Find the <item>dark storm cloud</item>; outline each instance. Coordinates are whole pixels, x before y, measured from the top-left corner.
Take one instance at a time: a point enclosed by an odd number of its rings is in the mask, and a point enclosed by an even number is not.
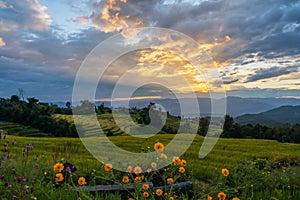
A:
[[[299,43],[300,39],[300,31],[293,31],[295,32],[280,33],[270,36],[267,38],[263,40],[257,41],[250,45],[249,44],[249,49],[245,52],[253,51],[251,52],[260,51],[264,52],[264,57],[267,58],[273,58],[290,55],[296,55],[300,53]]]
[[[289,67],[273,67],[265,69],[260,69],[255,71],[253,75],[249,76],[245,82],[245,83],[249,82],[253,82],[259,80],[264,79],[281,76],[282,75],[290,74],[294,72],[298,72],[299,71],[299,67],[295,66],[291,66]]]
[[[224,79],[223,82],[223,84],[229,84],[234,83],[239,81],[239,79]]]

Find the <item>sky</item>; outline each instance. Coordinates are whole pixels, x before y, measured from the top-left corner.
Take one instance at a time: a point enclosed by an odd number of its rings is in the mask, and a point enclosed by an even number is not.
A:
[[[71,99],[75,77],[83,61],[98,44],[119,33],[125,33],[129,28],[159,27],[177,31],[186,35],[196,41],[212,60],[222,82],[222,87],[228,96],[253,97],[300,98],[300,0],[199,0],[195,1],[187,0],[0,0],[0,97],[8,97],[18,93],[18,88],[23,88],[25,97],[35,97],[43,101],[67,101]],[[113,62],[104,75],[98,88],[95,98],[102,99],[109,99],[115,83],[121,75],[130,69],[132,74],[139,80],[155,80],[159,77],[170,81],[166,84],[180,93],[188,93],[187,87],[177,80],[179,75],[188,78],[190,85],[200,96],[210,91],[204,86],[215,84],[213,80],[206,83],[198,79],[192,66],[177,55],[164,51],[156,51],[148,49],[122,56]],[[135,94],[134,99],[170,97],[168,88],[149,83]],[[132,80],[128,80],[126,88],[137,84]],[[85,79],[89,80],[89,74]]]

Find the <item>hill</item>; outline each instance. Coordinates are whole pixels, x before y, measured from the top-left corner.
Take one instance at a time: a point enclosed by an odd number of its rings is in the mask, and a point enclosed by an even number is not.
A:
[[[286,105],[295,106],[300,105],[300,99],[288,98],[244,98],[238,97],[230,96],[226,98],[227,104],[227,114],[234,117],[240,116],[246,114],[255,114],[263,112],[282,106]],[[171,114],[176,116],[181,115],[179,103],[177,99],[149,99],[145,100],[130,100],[130,107],[134,107],[141,108],[145,107],[151,102],[162,105]],[[210,112],[211,102],[211,98],[198,98],[199,107],[201,111],[200,117],[208,116]],[[186,105],[187,105],[189,114],[193,116],[197,115],[194,108],[190,102],[192,102],[190,98],[185,98],[180,100]],[[104,105],[109,107],[111,106],[110,102],[97,102],[97,104],[105,103]],[[217,103],[224,100],[222,99],[213,99]]]
[[[235,121],[240,124],[254,124],[252,125],[259,124],[264,125],[269,127],[273,127],[277,125],[282,125],[287,123],[292,124],[300,123],[300,106],[282,106],[268,111],[257,114],[246,114],[235,118]]]

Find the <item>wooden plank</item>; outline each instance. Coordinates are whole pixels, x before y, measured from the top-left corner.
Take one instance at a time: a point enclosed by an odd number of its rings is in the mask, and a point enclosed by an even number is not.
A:
[[[102,191],[126,191],[134,189],[133,185],[131,184],[125,184],[123,185],[104,185],[86,186],[81,186],[73,187],[73,189],[77,191],[80,190],[84,190],[93,192]],[[158,189],[169,190],[172,186],[172,188],[179,189],[192,186],[192,182],[188,181],[186,181],[184,182],[176,183],[171,185],[165,186],[159,186],[153,187],[153,183],[152,182],[136,183],[135,182],[135,187],[142,187],[143,184],[147,183],[151,189],[152,188],[154,190]]]
[[[123,191],[132,190],[134,188],[132,184],[125,184],[123,185],[104,185],[86,186],[81,186],[73,187],[74,189],[78,191],[79,190],[85,190],[93,192],[102,191]],[[153,187],[153,183],[151,182],[146,182],[142,183],[136,183],[135,185],[138,187],[142,187],[143,184],[149,184],[150,189],[151,188]]]
[[[159,186],[153,187],[153,190],[160,189],[165,190],[169,190],[172,186],[172,188],[179,189],[187,187],[192,186],[192,182],[188,181],[186,181],[184,182],[176,183],[171,185],[165,186]]]

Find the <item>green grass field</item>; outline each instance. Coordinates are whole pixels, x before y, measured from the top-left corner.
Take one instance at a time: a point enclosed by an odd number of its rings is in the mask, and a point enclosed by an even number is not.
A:
[[[253,161],[258,159],[267,160],[276,163],[292,163],[293,165],[289,171],[288,176],[291,181],[291,187],[296,187],[300,185],[300,144],[294,144],[280,143],[276,141],[251,139],[224,139],[220,138],[211,152],[203,159],[198,158],[199,151],[204,139],[203,137],[197,135],[189,148],[181,157],[188,161],[187,169],[190,173],[190,179],[194,184],[194,192],[202,193],[203,188],[211,184],[220,174],[222,168],[236,169],[234,168],[244,161]],[[8,146],[11,151],[10,159],[7,164],[0,173],[9,173],[8,171],[13,165],[17,169],[22,169],[24,164],[22,156],[22,150],[29,144],[34,143],[35,147],[33,151],[29,156],[29,160],[33,161],[36,154],[39,154],[39,169],[31,171],[34,166],[34,162],[30,162],[26,164],[29,168],[25,170],[28,176],[43,176],[44,172],[51,172],[54,164],[62,160],[75,164],[77,168],[77,176],[84,176],[93,169],[98,170],[101,168],[101,162],[95,159],[84,146],[80,138],[70,138],[36,137],[40,133],[35,129],[14,123],[0,123],[0,128],[11,133],[6,140],[0,140],[1,144],[8,140],[10,145],[15,138],[17,142],[14,146]],[[102,115],[99,121],[104,131],[111,131],[115,136],[109,138],[110,141],[122,149],[132,152],[141,152],[149,147],[153,150],[153,144],[158,140],[166,145],[174,138],[175,134],[157,134],[153,137],[145,138],[134,137],[123,134],[113,121],[110,114]],[[293,197],[300,197],[300,191],[287,191],[282,194],[281,190],[267,191],[259,191],[248,198],[251,193],[250,185],[245,190],[241,199],[272,199],[293,199]],[[77,194],[73,193],[74,197],[67,196],[63,193],[57,193],[51,188],[40,188],[36,195],[41,196],[46,199],[56,198],[61,199],[74,199]],[[86,125],[91,127],[90,133],[96,133],[91,136],[96,138],[100,144],[103,137],[98,137],[98,130],[87,120]],[[67,121],[72,122],[72,116],[62,115],[57,115],[53,117],[66,119]],[[113,195],[111,196],[100,197],[97,199],[119,199],[119,196]],[[43,195],[48,190],[53,193],[47,197]],[[184,140],[187,134],[180,134],[181,139]],[[27,137],[19,136],[26,132],[30,134],[25,134]],[[3,151],[2,156],[5,157],[6,152]],[[107,153],[110,153],[110,149],[107,149]],[[31,134],[35,137],[28,137]],[[251,169],[251,165],[247,170]],[[5,147],[1,149],[4,151]]]
[[[261,140],[231,139],[220,139],[213,150],[203,159],[198,159],[198,155],[199,149],[203,141],[203,137],[196,136],[195,140],[186,153],[181,157],[188,161],[188,169],[192,174],[192,180],[196,186],[200,183],[208,183],[216,177],[220,173],[220,169],[225,168],[234,168],[240,161],[247,160],[252,160],[255,158],[266,158],[269,160],[286,160],[300,163],[300,145],[279,143],[275,141]],[[93,169],[97,170],[101,167],[101,162],[96,160],[85,148],[79,139],[75,138],[48,138],[26,137],[15,136],[9,135],[7,140],[11,142],[14,138],[18,142],[12,147],[11,154],[11,158],[15,158],[10,165],[18,165],[13,163],[18,161],[22,156],[21,153],[27,143],[34,143],[35,147],[31,156],[33,158],[38,152],[41,170],[51,171],[53,164],[63,159],[75,164],[78,170],[77,174],[84,176],[88,172]],[[117,136],[109,138],[112,142],[120,147],[133,152],[139,152],[149,146],[152,147],[157,140],[165,144],[171,141],[174,135],[165,134],[145,139],[127,136]],[[293,183],[300,184],[299,167],[294,167]],[[39,172],[43,175],[43,171]]]
[[[270,160],[293,160],[300,163],[300,145],[294,144],[285,144],[274,141],[267,140],[243,139],[220,139],[212,151],[203,159],[199,159],[198,156],[199,149],[203,141],[203,137],[197,136],[189,149],[182,157],[189,161],[189,167],[193,172],[194,178],[199,180],[208,181],[218,174],[220,168],[232,168],[240,161],[247,159],[262,158],[266,158]],[[16,139],[18,144],[14,147],[13,155],[18,156],[15,152],[21,152],[24,147],[28,143],[34,143],[35,147],[34,151],[40,155],[45,159],[44,163],[51,165],[63,158],[77,165],[79,170],[84,173],[92,168],[96,168],[100,163],[88,152],[79,139],[73,138],[37,138],[13,136],[9,136],[9,140]],[[147,139],[125,136],[120,136],[110,137],[111,141],[118,146],[132,152],[139,152],[143,149],[145,149],[153,144],[158,140],[166,144],[172,139],[174,135],[163,134]],[[63,152],[63,147],[71,142],[73,147],[77,146],[80,149],[73,155],[72,152]]]

